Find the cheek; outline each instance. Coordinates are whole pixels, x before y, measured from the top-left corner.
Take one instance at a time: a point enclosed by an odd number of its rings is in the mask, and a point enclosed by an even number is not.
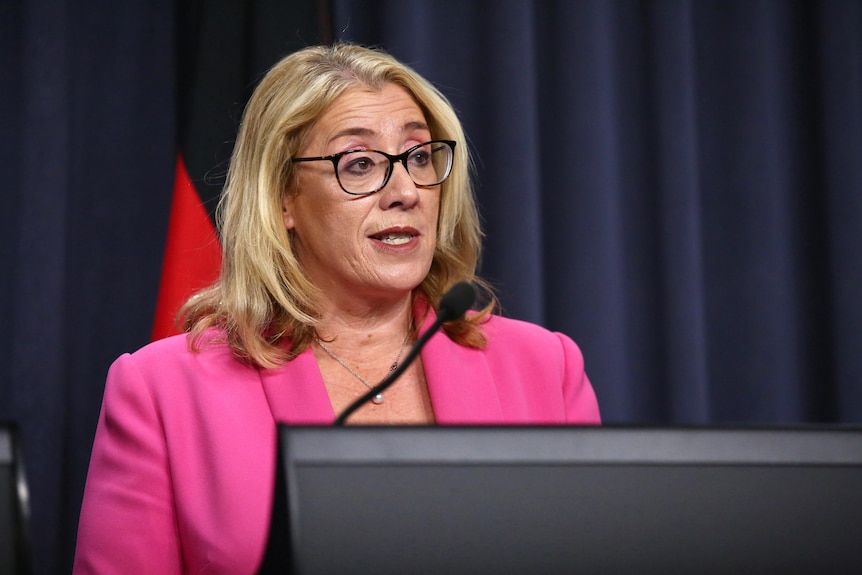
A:
[[[307,244],[313,244],[320,257],[328,256],[332,258],[340,256],[344,258],[351,258],[350,254],[355,253],[358,246],[362,246],[361,239],[362,219],[360,215],[342,205],[338,206],[320,204],[306,211],[303,215],[301,226],[297,226],[297,233],[304,237]]]

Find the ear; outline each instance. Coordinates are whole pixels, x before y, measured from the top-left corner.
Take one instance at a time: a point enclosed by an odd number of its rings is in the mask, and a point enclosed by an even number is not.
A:
[[[295,196],[286,196],[282,199],[282,216],[285,229],[289,231],[295,227],[294,212],[293,201]]]

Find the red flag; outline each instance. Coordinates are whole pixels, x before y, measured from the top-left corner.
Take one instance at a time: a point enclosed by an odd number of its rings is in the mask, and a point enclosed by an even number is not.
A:
[[[180,153],[177,158],[176,173],[166,246],[152,338],[156,340],[179,332],[176,322],[176,315],[180,308],[192,294],[211,283],[217,278],[221,263],[220,246],[213,223],[190,179],[183,158]]]
[[[238,125],[239,116],[256,82],[281,57],[310,43],[328,42],[332,37],[329,4],[327,0],[283,0],[278,2],[219,0],[186,0],[179,3],[178,33],[179,143],[174,190],[160,287],[152,336],[154,340],[178,333],[176,318],[178,311],[190,296],[216,279],[221,265],[220,247],[213,220],[213,213]]]

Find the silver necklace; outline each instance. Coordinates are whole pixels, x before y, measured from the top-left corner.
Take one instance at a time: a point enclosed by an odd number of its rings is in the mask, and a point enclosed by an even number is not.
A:
[[[320,347],[325,352],[368,388],[373,390],[373,386],[364,378],[355,371],[340,358],[319,338],[315,336],[315,340]],[[394,361],[390,367],[387,376],[391,374],[396,370],[409,338],[410,335],[409,330]],[[384,399],[383,393],[377,393],[372,399],[372,403],[380,405]]]

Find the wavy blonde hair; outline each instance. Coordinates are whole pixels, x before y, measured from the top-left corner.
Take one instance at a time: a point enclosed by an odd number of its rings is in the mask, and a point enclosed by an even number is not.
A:
[[[386,83],[401,86],[411,94],[424,113],[433,139],[451,139],[457,142],[451,176],[442,184],[436,248],[428,275],[413,293],[425,299],[436,312],[442,295],[457,281],[469,281],[481,289],[487,302],[483,309],[444,326],[447,335],[459,344],[477,348],[485,346],[485,338],[478,326],[497,304],[491,288],[476,275],[482,236],[470,176],[472,166],[463,129],[449,101],[431,84],[407,66],[382,51],[349,44],[308,47],[281,59],[260,81],[244,111],[217,214],[222,248],[222,270],[217,281],[188,300],[179,313],[183,326],[191,335],[192,349],[199,348],[202,336],[209,327],[221,327],[233,352],[244,361],[263,367],[274,367],[294,358],[313,342],[318,314],[315,304],[317,290],[306,275],[292,247],[291,234],[286,231],[282,216],[283,199],[299,192],[291,158],[301,150],[315,122],[346,91],[358,87],[380,90]]]

